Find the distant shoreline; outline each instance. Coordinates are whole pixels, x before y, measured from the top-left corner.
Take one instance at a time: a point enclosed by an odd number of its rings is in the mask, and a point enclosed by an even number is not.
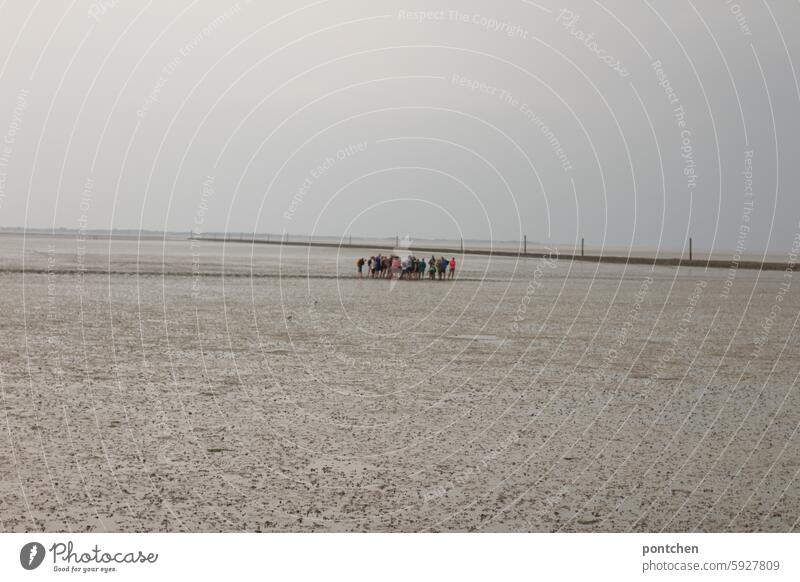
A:
[[[412,252],[469,254],[467,255],[531,258],[556,258],[560,260],[623,264],[681,267],[728,268],[775,271],[793,271],[800,270],[797,263],[786,263],[771,261],[756,261],[748,260],[742,261],[702,259],[691,260],[679,257],[648,257],[580,254],[536,251],[528,252],[454,247],[433,247],[411,245],[401,250]],[[280,241],[230,239],[219,239],[195,237],[191,240],[210,242],[219,242],[308,247],[343,248],[397,251],[396,247],[392,245],[341,244],[307,241],[298,241],[294,242]]]
[[[488,241],[466,240],[463,247],[456,242],[443,240],[441,245],[420,244],[401,247],[403,251],[423,253],[508,257],[513,258],[551,258],[556,254],[559,260],[603,263],[677,267],[694,267],[724,269],[738,269],[791,272],[800,270],[797,262],[785,262],[772,260],[694,259],[678,256],[642,256],[647,251],[633,250],[630,255],[590,252],[583,255],[575,252],[562,253],[556,248],[551,252],[541,251],[542,243],[528,242],[529,246],[541,249],[528,251],[488,248],[471,248],[469,244],[513,244],[518,241]],[[307,247],[353,249],[361,249],[369,251],[397,251],[397,246],[388,243],[392,239],[353,239],[350,245],[349,240],[337,243],[320,240],[308,240],[308,236],[292,235],[305,240],[280,240],[281,235],[261,234],[254,238],[248,233],[205,233],[201,236],[194,236],[188,231],[161,232],[144,230],[94,231],[82,232],[76,229],[36,229],[20,230],[4,228],[0,230],[0,236],[50,236],[74,238],[79,235],[83,240],[125,240],[129,241],[148,240],[189,241],[269,245],[293,247]],[[319,236],[320,239],[336,237]],[[427,239],[425,243],[435,242]]]

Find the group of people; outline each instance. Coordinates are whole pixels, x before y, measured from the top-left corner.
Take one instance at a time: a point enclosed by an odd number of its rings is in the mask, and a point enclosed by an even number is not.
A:
[[[356,260],[356,265],[359,277],[364,277],[364,270],[369,278],[384,279],[391,279],[424,280],[427,272],[429,280],[435,280],[454,279],[456,267],[455,256],[448,260],[444,255],[438,259],[432,255],[428,261],[411,255],[403,259],[396,255],[382,255],[378,254],[367,259],[361,257]]]

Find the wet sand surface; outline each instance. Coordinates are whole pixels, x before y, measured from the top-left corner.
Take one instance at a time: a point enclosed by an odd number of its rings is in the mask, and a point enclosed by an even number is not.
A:
[[[799,283],[796,273],[587,264],[554,259],[459,257],[459,279],[451,282],[396,282],[356,279],[353,250],[287,248],[183,241],[85,241],[0,237],[0,388],[0,529],[8,531],[785,531],[797,530],[800,505]]]

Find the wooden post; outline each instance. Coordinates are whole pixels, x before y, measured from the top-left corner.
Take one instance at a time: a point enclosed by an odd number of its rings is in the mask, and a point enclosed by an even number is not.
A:
[[[527,254],[527,235],[524,235],[524,254]]]
[[[581,257],[584,257],[584,239],[582,236],[581,243]]]
[[[692,261],[693,259],[693,242],[691,236],[689,239],[689,260]]]
[[[464,252],[464,244],[463,237],[461,237],[461,253],[463,256]]]

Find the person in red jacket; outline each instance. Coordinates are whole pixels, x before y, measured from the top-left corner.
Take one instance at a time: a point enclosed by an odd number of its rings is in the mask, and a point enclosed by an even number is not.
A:
[[[456,266],[456,262],[455,257],[452,257],[449,263],[448,279],[453,279],[454,277]]]

